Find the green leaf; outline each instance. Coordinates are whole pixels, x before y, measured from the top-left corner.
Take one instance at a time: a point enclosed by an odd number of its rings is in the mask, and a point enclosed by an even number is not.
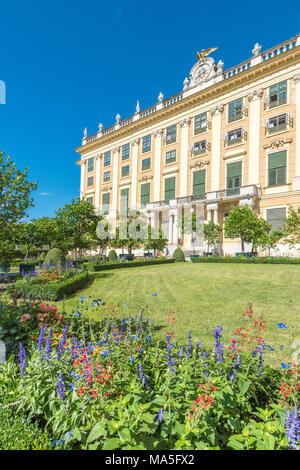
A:
[[[235,450],[244,450],[244,446],[243,443],[237,440],[233,437],[231,437],[228,442],[228,446],[234,449]]]
[[[102,448],[102,450],[109,450],[116,449],[120,448],[120,443],[118,438],[112,438],[108,440],[107,440]]]
[[[241,395],[245,395],[248,390],[251,383],[250,382],[245,380],[241,378],[238,381],[238,385]]]
[[[99,438],[99,437],[104,435],[104,430],[102,422],[98,422],[92,429],[87,439],[87,443],[93,442],[94,441]]]

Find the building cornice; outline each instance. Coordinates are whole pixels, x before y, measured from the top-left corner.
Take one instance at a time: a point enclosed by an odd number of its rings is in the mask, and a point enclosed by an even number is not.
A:
[[[277,56],[270,58],[266,61],[262,62],[231,77],[225,79],[205,89],[178,101],[167,107],[161,109],[144,117],[140,120],[134,121],[110,133],[76,148],[75,151],[82,155],[104,146],[115,142],[122,138],[132,135],[135,131],[140,131],[175,115],[194,107],[196,105],[204,103],[209,100],[218,98],[225,94],[235,90],[243,86],[248,85],[275,72],[299,63],[300,55],[300,45],[295,47]]]

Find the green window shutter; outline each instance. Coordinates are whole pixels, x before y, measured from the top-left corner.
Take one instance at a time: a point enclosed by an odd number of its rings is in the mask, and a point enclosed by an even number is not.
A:
[[[122,189],[120,195],[120,212],[127,212],[128,208],[128,204],[129,190],[127,189]]]
[[[106,193],[102,195],[102,208],[104,215],[108,214],[109,212],[110,197],[110,193]]]
[[[174,177],[169,178],[165,179],[165,200],[167,200],[175,198],[175,190],[176,178]]]
[[[285,167],[286,165],[286,151],[280,151],[275,153],[269,154],[268,159],[268,169],[270,170],[276,168]]]
[[[228,164],[227,167],[227,178],[237,177],[241,177],[242,173],[242,162],[233,162],[235,163]]]
[[[271,208],[273,209],[268,209],[266,210],[267,222],[271,224],[272,227],[271,232],[275,230],[282,230],[284,226],[284,220],[286,217],[286,208]]]
[[[146,205],[150,200],[150,183],[146,183],[141,185],[141,206],[143,207],[147,206]]]
[[[193,174],[193,195],[196,195],[205,193],[205,183],[206,175],[206,171],[205,169],[203,170],[195,171]]]

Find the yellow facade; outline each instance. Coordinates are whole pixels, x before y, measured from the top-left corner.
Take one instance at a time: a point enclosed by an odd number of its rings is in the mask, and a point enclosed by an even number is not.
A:
[[[98,133],[88,137],[85,130],[82,146],[76,149],[82,158],[77,162],[81,167],[81,197],[91,198],[97,210],[102,210],[103,194],[109,194],[108,218],[115,218],[120,210],[121,190],[128,189],[128,208],[141,209],[141,186],[149,182],[150,192],[146,207],[142,207],[152,224],[162,226],[168,233],[170,249],[181,246],[188,252],[191,247],[190,237],[180,237],[176,224],[186,203],[197,204],[197,198],[204,202],[204,218],[223,224],[224,217],[236,204],[249,204],[262,218],[283,217],[283,211],[272,212],[268,209],[300,207],[300,35],[263,53],[256,44],[251,58],[227,71],[223,71],[223,63],[215,64],[213,58],[199,60],[191,70],[190,78],[185,80],[183,92],[167,100],[160,94],[158,103],[142,112],[138,107],[134,116],[122,121],[118,115],[116,125],[104,130],[100,124]],[[238,249],[237,241],[221,239],[218,249],[220,253],[231,253]],[[175,178],[175,192],[166,200],[165,186],[167,178]],[[196,187],[193,174],[205,169],[205,184]],[[129,144],[129,158],[122,160],[122,147]],[[150,135],[151,147],[143,150],[143,138]],[[104,166],[106,152],[112,152],[109,166]],[[143,169],[141,162],[150,158],[150,166]],[[122,176],[122,167],[129,167],[129,173]],[[104,173],[110,172],[110,178],[104,181]],[[196,194],[200,187],[204,194]],[[199,128],[200,114],[203,120]],[[177,156],[174,162],[174,150]]]

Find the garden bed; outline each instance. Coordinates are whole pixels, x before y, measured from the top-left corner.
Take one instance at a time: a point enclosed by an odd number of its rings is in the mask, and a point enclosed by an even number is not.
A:
[[[176,261],[172,259],[150,259],[148,260],[143,260],[125,261],[121,262],[117,261],[105,262],[103,264],[89,263],[89,270],[94,272],[111,269],[127,268],[153,265],[168,264],[173,263]]]
[[[86,286],[89,280],[89,276],[87,271],[81,271],[83,272],[75,273],[66,279],[58,280],[52,280],[43,284],[39,276],[33,277],[29,276],[22,280],[17,281],[12,285],[7,288],[7,292],[13,297],[20,297],[54,301],[65,298]]]

